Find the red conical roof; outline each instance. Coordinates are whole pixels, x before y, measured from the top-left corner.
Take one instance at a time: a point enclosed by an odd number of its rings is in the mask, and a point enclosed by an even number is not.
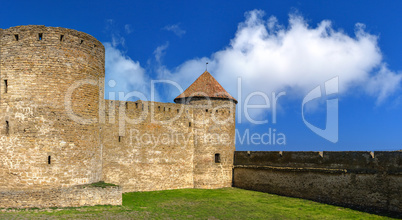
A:
[[[201,76],[196,79],[194,83],[189,86],[185,91],[174,99],[175,102],[179,100],[184,98],[195,97],[206,97],[213,98],[226,99],[230,99],[237,103],[237,100],[230,95],[217,81],[208,71],[205,71]]]

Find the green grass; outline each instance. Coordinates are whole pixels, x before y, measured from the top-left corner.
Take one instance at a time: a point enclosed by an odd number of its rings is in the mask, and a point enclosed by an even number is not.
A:
[[[284,197],[270,194],[233,188],[225,188],[212,190],[194,189],[167,190],[163,191],[125,193],[123,196],[123,206],[101,206],[76,208],[17,210],[2,212],[0,209],[0,219],[189,219],[297,219],[386,219],[386,217],[379,216],[349,209],[330,205],[323,204],[301,199]]]

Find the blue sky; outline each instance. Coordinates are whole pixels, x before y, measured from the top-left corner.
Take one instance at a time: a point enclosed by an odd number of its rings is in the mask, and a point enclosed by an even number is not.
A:
[[[402,150],[402,95],[401,91],[402,65],[401,59],[402,53],[402,15],[402,2],[398,1],[207,1],[100,1],[35,1],[2,1],[0,7],[0,28],[31,24],[71,28],[91,34],[103,43],[106,49],[106,81],[113,79],[118,83],[113,89],[106,85],[106,91],[139,91],[149,97],[151,80],[169,79],[178,82],[185,90],[205,69],[205,62],[209,62],[208,70],[231,94],[242,102],[242,106],[238,108],[236,149],[242,150]],[[302,119],[302,103],[307,94],[319,85],[322,92],[326,90],[325,83],[335,77],[337,84],[337,93],[307,102],[303,109],[305,120],[317,127],[324,129],[326,124],[326,100],[338,100],[338,129],[337,141],[330,141],[312,131]],[[247,96],[256,92],[266,95],[271,103],[270,108],[249,110],[251,119],[269,122],[262,124],[251,123],[246,117],[244,107]],[[268,137],[271,130],[271,139],[284,135],[287,144],[261,143],[240,143],[245,134]],[[159,101],[171,102],[180,92],[170,86],[158,86],[157,97]],[[273,120],[272,91],[277,95],[283,92],[287,94],[278,98],[276,112],[276,124]],[[260,95],[253,95],[247,100],[252,104],[265,104],[265,99]],[[240,77],[242,87],[240,100],[238,82]]]

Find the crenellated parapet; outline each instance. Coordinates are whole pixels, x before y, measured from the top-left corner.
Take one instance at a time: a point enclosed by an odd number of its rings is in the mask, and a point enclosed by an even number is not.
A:
[[[45,46],[69,48],[71,49],[84,51],[89,54],[95,55],[100,54],[104,51],[104,46],[97,39],[90,35],[83,32],[78,31],[70,29],[58,27],[48,27],[41,25],[27,25],[25,26],[20,26],[12,27],[8,29],[1,29],[1,34],[0,38],[2,47],[9,47],[13,48],[22,47],[41,47]]]

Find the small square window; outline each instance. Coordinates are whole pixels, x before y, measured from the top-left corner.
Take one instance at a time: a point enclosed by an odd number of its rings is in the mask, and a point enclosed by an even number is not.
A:
[[[221,163],[221,161],[220,154],[218,153],[216,154],[215,155],[215,163]]]

